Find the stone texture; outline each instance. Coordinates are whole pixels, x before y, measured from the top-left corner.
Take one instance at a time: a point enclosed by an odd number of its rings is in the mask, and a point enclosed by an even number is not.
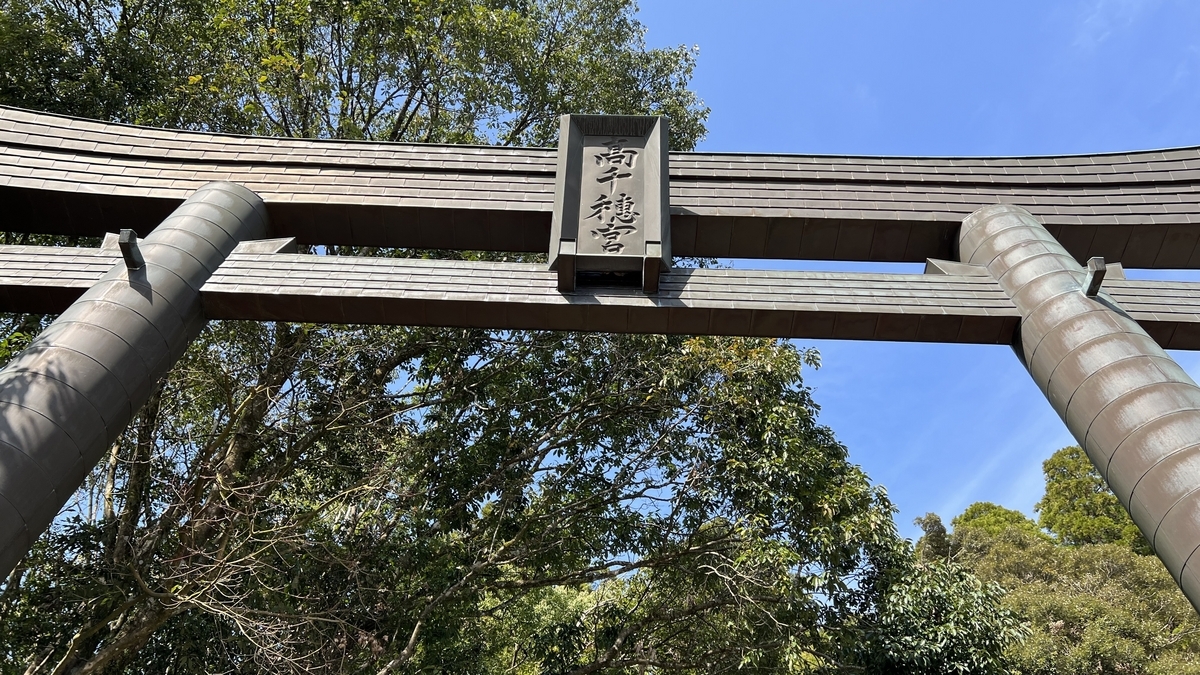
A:
[[[128,269],[115,249],[5,247],[0,253],[0,281],[10,291],[6,296],[31,296],[46,301],[43,312],[54,311],[49,304],[74,293],[76,297],[60,316],[0,371],[0,504],[10,508],[0,508],[0,574],[6,574],[21,558],[110,445],[118,438],[135,412],[145,403],[155,382],[164,375],[205,324],[198,288],[241,239],[261,238],[267,231],[266,210],[258,197],[245,188],[224,182],[203,186],[175,214],[165,220],[140,246],[146,260],[140,269]],[[17,292],[24,288],[36,289],[32,294]]]
[[[1194,606],[1200,609],[1200,592],[1194,583],[1194,554],[1200,543],[1200,389],[1143,328],[1130,322],[1115,289],[1133,291],[1127,297],[1154,308],[1155,286],[1115,280],[1092,294],[1083,270],[1028,210],[1001,204],[982,208],[964,220],[960,236],[961,262],[986,266],[1023,318],[1015,347],[1032,376],[1147,539]],[[1093,261],[1089,268],[1103,270],[1103,261]],[[1188,294],[1176,288],[1172,300]]]
[[[263,196],[272,217],[275,237],[295,236],[301,244],[390,246],[531,252],[548,251],[557,152],[552,149],[419,145],[240,137],[109,124],[0,107],[0,201],[6,230],[98,235],[130,226],[145,235],[192,191],[213,179],[240,182]],[[1031,158],[892,158],[748,154],[671,153],[672,254],[683,256],[750,257],[897,261],[953,258],[958,222],[981,206],[1001,202],[1022,206],[1039,218],[1077,261],[1097,256],[1132,267],[1200,267],[1200,147],[1150,152]]]

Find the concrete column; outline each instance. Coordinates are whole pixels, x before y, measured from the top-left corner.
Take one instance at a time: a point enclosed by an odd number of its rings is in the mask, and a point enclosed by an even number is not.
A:
[[[1101,289],[1093,298],[1084,292],[1086,272],[1031,214],[1017,206],[997,205],[982,208],[965,219],[959,234],[960,260],[985,266],[1017,305],[1023,319],[1014,348],[1036,382],[1148,540],[1193,605],[1200,611],[1200,438],[1200,387]]]
[[[0,372],[0,575],[10,572],[147,400],[152,388],[168,371],[206,324],[198,290],[240,241],[266,237],[269,221],[263,202],[254,192],[233,183],[210,183],[196,192],[140,243],[122,242],[124,257]]]

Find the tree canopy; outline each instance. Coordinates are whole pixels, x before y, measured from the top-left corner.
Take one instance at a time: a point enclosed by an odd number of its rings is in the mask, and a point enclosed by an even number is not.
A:
[[[972,571],[980,579],[997,583],[1008,592],[1000,602],[1028,623],[1029,637],[1006,647],[1012,671],[1026,675],[1056,675],[1062,673],[1118,673],[1136,675],[1182,675],[1200,670],[1200,619],[1160,561],[1150,554],[1143,537],[1129,535],[1133,524],[1080,448],[1073,446],[1056,451],[1043,465],[1046,491],[1038,506],[1042,528],[1022,513],[990,503],[974,503],[952,520],[951,559]]]
[[[355,0],[351,1],[151,0],[135,2],[4,0],[0,24],[0,99],[11,105],[130,123],[261,135],[445,143],[499,143],[511,145],[546,145],[555,141],[560,113],[661,114],[671,118],[672,148],[689,149],[703,136],[707,109],[688,87],[696,52],[690,48],[646,49],[632,0]]]
[[[1116,497],[1109,489],[1082,449],[1077,446],[1069,446],[1058,451],[1042,465],[1047,482],[1045,494],[1035,507],[1039,514],[1039,524],[1066,544],[1089,544],[1114,543],[1133,548],[1142,553],[1150,554],[1149,545]]]
[[[966,528],[977,528],[991,535],[997,535],[1002,533],[1010,527],[1025,531],[1036,532],[1039,527],[1022,512],[1003,507],[990,502],[977,502],[970,505],[964,512],[953,518],[951,522],[956,531]]]
[[[916,550],[918,557],[927,560],[944,560],[948,558],[950,553],[950,543],[947,531],[940,517],[935,513],[928,513],[924,516],[914,519],[914,525],[920,527],[924,534],[917,543]]]
[[[818,409],[801,376],[819,357],[789,342],[757,339],[214,322],[197,340],[0,592],[2,670],[15,673],[256,672],[778,672],[1003,673],[1003,650],[1022,635],[1017,617],[999,604],[1001,588],[950,562],[919,561],[895,530],[892,507],[816,417]],[[688,149],[702,137],[707,110],[688,86],[696,53],[688,48],[647,49],[630,0],[367,0],[343,2],[0,0],[0,103],[133,123],[285,136],[463,143],[549,144],[559,115],[568,112],[669,114],[673,149]],[[11,316],[4,355],[21,348],[45,319]],[[430,251],[330,249],[323,254],[450,256]]]

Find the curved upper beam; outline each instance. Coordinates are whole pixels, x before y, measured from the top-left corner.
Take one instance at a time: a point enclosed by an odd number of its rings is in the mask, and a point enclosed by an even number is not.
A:
[[[526,251],[547,250],[556,153],[549,149],[422,145],[245,137],[112,124],[0,107],[0,229],[93,235],[131,226],[145,234],[198,186],[217,179],[241,183],[264,196],[278,236],[296,236],[301,243]],[[1000,201],[1024,207],[1039,218],[1077,260],[1099,255],[1130,267],[1200,267],[1200,147],[1160,151],[1080,156],[1012,158],[900,158],[701,153],[675,153],[671,155],[672,249],[678,255],[894,261],[922,261],[928,257],[951,258],[959,222],[978,207]]]

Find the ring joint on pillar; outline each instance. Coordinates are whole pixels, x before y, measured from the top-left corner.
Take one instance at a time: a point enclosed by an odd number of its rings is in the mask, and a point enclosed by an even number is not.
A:
[[[958,238],[960,261],[983,265],[1017,307],[1022,319],[1012,341],[1015,352],[1106,480],[1122,490],[1122,501],[1195,608],[1200,609],[1200,571],[1188,567],[1200,545],[1200,472],[1188,471],[1186,459],[1175,460],[1183,447],[1200,446],[1200,389],[1138,324],[1101,289],[1108,270],[1103,258],[1094,257],[1082,268],[1036,218],[1020,207],[1000,204],[983,207],[964,219]],[[1119,415],[1105,413],[1120,400]],[[1169,427],[1170,434],[1144,431]]]
[[[0,575],[9,573],[45,529],[107,447],[116,442],[131,417],[144,405],[154,387],[205,325],[199,287],[240,241],[266,238],[269,230],[266,207],[256,193],[236,184],[220,182],[205,185],[188,198],[159,228],[140,241],[133,230],[123,229],[117,239],[122,258],[30,344],[23,354],[0,371],[0,444],[31,460],[14,471],[57,471],[48,478],[52,490],[36,475],[0,475],[0,503],[13,508],[0,508]]]

